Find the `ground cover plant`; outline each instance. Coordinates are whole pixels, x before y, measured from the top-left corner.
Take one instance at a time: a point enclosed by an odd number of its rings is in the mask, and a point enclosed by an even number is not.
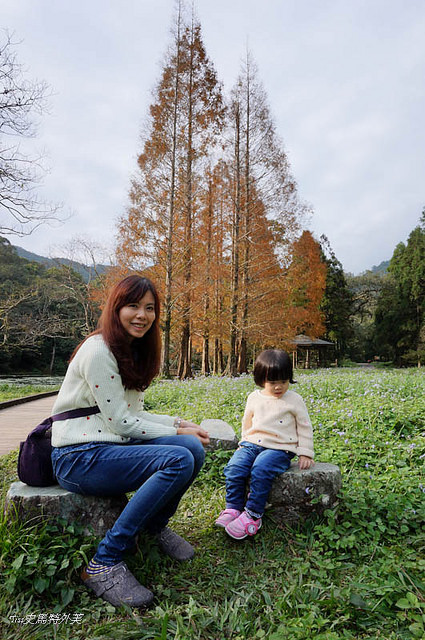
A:
[[[194,561],[181,565],[162,558],[154,544],[142,538],[139,553],[127,561],[137,578],[156,593],[155,605],[147,612],[117,610],[90,595],[79,582],[78,573],[94,549],[97,540],[82,535],[82,524],[24,527],[9,517],[0,522],[0,631],[2,639],[81,638],[136,638],[158,640],[238,640],[266,638],[270,640],[408,639],[425,638],[425,476],[425,379],[421,370],[382,370],[366,369],[298,371],[296,388],[305,398],[314,425],[317,460],[339,464],[344,481],[339,508],[293,529],[275,520],[270,512],[256,538],[242,542],[233,541],[212,525],[222,506],[224,497],[222,469],[230,453],[211,453],[199,478],[186,497],[172,525],[198,548]],[[159,381],[146,392],[146,405],[153,410],[188,417],[198,421],[208,417],[224,418],[238,431],[246,397],[254,386],[250,375],[234,379],[210,377],[186,381]],[[15,476],[16,452],[0,459],[4,493]]]
[[[29,396],[48,391],[52,391],[59,388],[59,383],[53,384],[32,384],[12,382],[2,382],[0,385],[0,402]]]

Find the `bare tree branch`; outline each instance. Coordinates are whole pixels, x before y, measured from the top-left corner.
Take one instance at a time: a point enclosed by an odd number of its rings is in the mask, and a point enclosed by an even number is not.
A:
[[[21,139],[35,137],[37,128],[34,115],[45,112],[48,93],[48,86],[45,82],[31,81],[25,78],[23,66],[18,62],[13,48],[17,43],[12,41],[11,36],[6,32],[4,42],[0,44],[0,234],[24,236],[30,234],[41,224],[59,220],[60,205],[47,202],[37,195],[36,190],[46,172],[43,162],[43,156],[30,157],[21,150]]]

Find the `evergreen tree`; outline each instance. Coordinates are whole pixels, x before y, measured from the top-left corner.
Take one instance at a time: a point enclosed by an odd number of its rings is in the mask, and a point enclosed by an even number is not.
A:
[[[398,244],[391,259],[388,270],[391,279],[379,299],[376,317],[376,325],[377,333],[383,345],[388,345],[391,349],[395,360],[400,364],[415,364],[420,367],[425,357],[424,341],[425,309],[425,210],[424,208],[419,225],[410,233],[406,246],[403,242]]]
[[[342,266],[331,247],[328,238],[322,234],[321,239],[323,256],[322,258],[326,266],[326,284],[324,294],[320,306],[321,311],[324,313],[326,330],[326,338],[336,344],[336,355],[340,360],[346,354],[348,342],[352,334],[352,329],[350,319],[352,308],[352,295],[349,290]]]
[[[378,354],[383,352],[378,346],[376,338],[375,323],[375,315],[377,308],[378,300],[385,285],[388,274],[382,271],[368,271],[357,276],[349,275],[346,277],[347,285],[352,297],[351,324],[352,330],[348,336],[348,342],[347,351],[351,359],[359,362],[371,360]]]

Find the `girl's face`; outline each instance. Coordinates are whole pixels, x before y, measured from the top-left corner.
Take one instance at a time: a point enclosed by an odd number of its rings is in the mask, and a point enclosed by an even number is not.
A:
[[[148,290],[142,298],[138,302],[130,303],[122,307],[119,311],[119,318],[122,326],[126,332],[130,342],[135,338],[143,337],[150,329],[156,317],[155,308],[155,299],[151,291]]]
[[[289,387],[289,380],[283,380],[271,381],[267,380],[264,385],[264,395],[271,396],[277,398],[281,398],[285,394]]]

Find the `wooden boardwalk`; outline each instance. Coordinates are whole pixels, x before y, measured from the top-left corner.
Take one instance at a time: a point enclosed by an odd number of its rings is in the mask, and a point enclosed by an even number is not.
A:
[[[57,395],[34,400],[0,410],[0,456],[8,453],[19,447],[19,443],[26,438],[30,431],[52,413],[52,408]]]

